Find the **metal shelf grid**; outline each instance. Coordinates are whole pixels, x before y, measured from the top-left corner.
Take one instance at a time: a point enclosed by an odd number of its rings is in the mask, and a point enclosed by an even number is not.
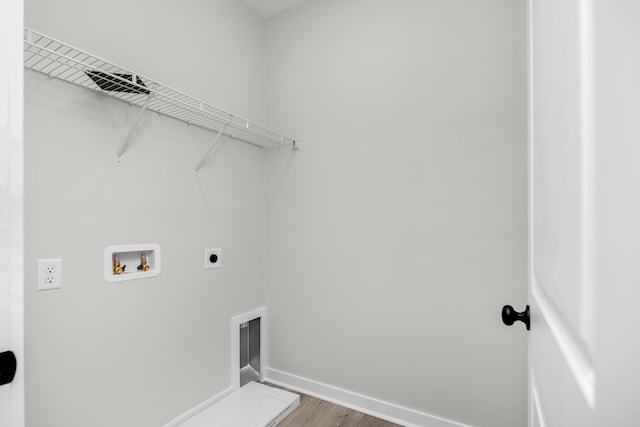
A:
[[[195,98],[105,60],[25,27],[24,36],[24,66],[29,69],[114,97],[149,110],[195,125],[265,148],[286,145],[296,148],[295,140],[256,123],[250,121]],[[107,88],[103,91],[98,83]]]

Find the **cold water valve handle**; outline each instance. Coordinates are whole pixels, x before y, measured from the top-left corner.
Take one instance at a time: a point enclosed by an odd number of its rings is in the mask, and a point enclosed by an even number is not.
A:
[[[505,305],[502,309],[502,320],[505,325],[511,326],[516,321],[522,321],[525,325],[527,330],[530,330],[530,322],[529,305],[527,305],[525,311],[521,312],[516,312],[511,305]]]

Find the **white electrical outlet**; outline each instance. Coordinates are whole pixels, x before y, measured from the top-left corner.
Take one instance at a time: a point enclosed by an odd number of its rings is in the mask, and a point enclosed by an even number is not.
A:
[[[62,287],[62,259],[58,258],[59,259],[44,259],[38,260],[37,290],[44,290],[57,289]]]
[[[213,248],[211,249],[204,249],[204,269],[217,268],[221,268],[221,248]]]

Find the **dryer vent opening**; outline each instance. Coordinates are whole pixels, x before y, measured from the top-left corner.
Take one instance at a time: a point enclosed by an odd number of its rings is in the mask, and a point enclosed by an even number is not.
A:
[[[240,386],[242,387],[249,382],[254,381],[258,381],[260,377],[260,317],[240,324],[239,337],[240,335],[239,346]]]

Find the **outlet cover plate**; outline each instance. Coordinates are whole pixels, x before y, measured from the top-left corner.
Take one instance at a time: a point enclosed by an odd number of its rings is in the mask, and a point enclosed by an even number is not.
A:
[[[42,259],[38,260],[37,290],[45,290],[58,289],[62,287],[62,259],[59,258],[55,259]]]

